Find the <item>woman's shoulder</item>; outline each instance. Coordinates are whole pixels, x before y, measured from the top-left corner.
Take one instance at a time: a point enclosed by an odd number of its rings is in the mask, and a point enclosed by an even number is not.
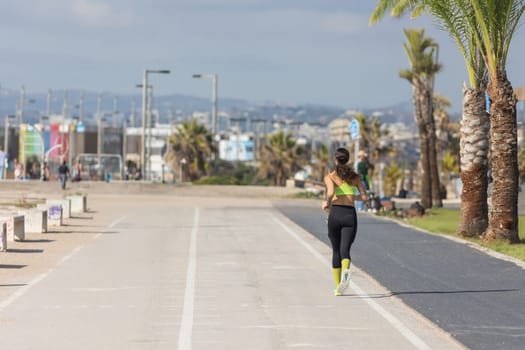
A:
[[[324,177],[325,181],[327,179],[329,179],[336,174],[334,173],[336,172],[332,171],[327,173],[326,173]]]

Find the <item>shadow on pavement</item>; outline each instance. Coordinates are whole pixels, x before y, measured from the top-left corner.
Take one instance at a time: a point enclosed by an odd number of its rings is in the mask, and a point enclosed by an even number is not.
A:
[[[374,299],[389,298],[393,296],[408,295],[423,295],[456,294],[468,294],[491,293],[499,293],[518,292],[522,289],[488,289],[486,290],[468,290],[446,291],[441,290],[433,291],[404,291],[387,293],[377,294],[362,295],[356,294],[345,294],[344,297],[350,297],[362,299]]]

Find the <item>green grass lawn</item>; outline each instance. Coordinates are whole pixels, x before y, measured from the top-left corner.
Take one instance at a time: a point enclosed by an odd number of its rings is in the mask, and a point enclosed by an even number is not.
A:
[[[450,235],[457,237],[460,237],[456,233],[460,218],[460,211],[456,210],[440,208],[439,209],[435,208],[430,210],[430,213],[423,217],[410,219],[406,222],[411,225],[434,233]],[[519,259],[525,261],[525,217],[519,216],[519,229],[520,239],[522,243],[518,244],[509,244],[501,242],[496,242],[488,244],[483,243],[479,238],[469,238],[468,241],[496,251]]]

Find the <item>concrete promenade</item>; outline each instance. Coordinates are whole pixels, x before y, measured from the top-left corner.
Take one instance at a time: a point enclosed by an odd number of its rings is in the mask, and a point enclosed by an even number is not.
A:
[[[15,242],[6,253],[0,253],[0,342],[7,349],[312,349],[462,349],[461,345],[429,321],[409,308],[364,272],[354,268],[351,284],[344,297],[333,297],[329,247],[295,224],[273,207],[272,200],[295,190],[231,187],[140,185],[82,183],[66,191],[70,194],[81,191],[87,193],[89,211],[65,220],[65,225],[45,234],[31,234],[25,242]],[[62,195],[58,183],[10,184],[3,182],[0,187],[2,201]]]

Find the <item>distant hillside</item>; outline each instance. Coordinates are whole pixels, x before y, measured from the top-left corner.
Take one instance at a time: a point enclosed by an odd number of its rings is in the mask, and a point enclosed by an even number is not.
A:
[[[315,123],[325,125],[334,119],[344,115],[345,109],[338,107],[308,104],[300,105],[285,104],[272,102],[257,102],[238,99],[219,98],[218,103],[219,111],[228,113],[233,118],[243,118],[247,117],[261,119],[270,121]],[[195,111],[206,112],[211,111],[211,99],[185,95],[175,94],[173,95],[154,96],[154,109],[160,110],[161,122],[166,122],[170,120],[184,120]],[[395,105],[363,110],[364,115],[371,115],[379,112],[383,123],[401,122],[408,125],[413,125],[413,119],[412,102],[406,101]],[[110,114],[114,112],[116,108],[127,117],[130,115],[134,102],[136,117],[140,116],[142,103],[140,94],[118,96],[118,106],[115,105],[115,95],[107,92],[103,93],[101,108],[103,112]],[[26,94],[26,104],[24,108],[24,120],[28,122],[37,122],[40,115],[47,115],[47,93]],[[0,99],[0,113],[5,116],[15,114],[15,107],[19,98],[19,91],[2,89]],[[97,110],[98,92],[84,91],[84,123],[94,125],[95,121],[93,117]],[[80,90],[68,90],[67,94],[68,106],[68,115],[73,116],[79,116]],[[64,102],[64,90],[52,91],[51,114],[62,114]]]

